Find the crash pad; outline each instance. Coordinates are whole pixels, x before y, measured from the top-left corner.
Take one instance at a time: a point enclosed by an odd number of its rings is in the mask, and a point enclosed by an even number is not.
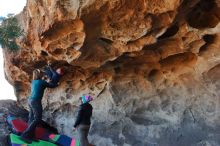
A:
[[[68,136],[64,135],[55,134],[48,131],[45,128],[37,127],[35,131],[35,138],[38,139],[44,140],[46,141],[50,141],[59,145],[60,146],[79,146],[79,140],[77,140]],[[17,133],[22,133],[28,126],[28,124],[24,121],[18,118],[13,117],[9,117],[8,120],[8,122],[11,126],[16,132]]]
[[[11,146],[56,146],[58,145],[45,141],[39,140],[38,142],[34,141],[30,144],[28,144],[20,139],[20,136],[14,134],[10,134]]]
[[[28,124],[24,121],[18,118],[11,118],[13,117],[9,118],[8,119],[9,124],[11,124],[11,126],[16,133],[18,133],[18,134],[23,132],[28,126]],[[44,135],[47,135],[47,131],[43,128],[39,127],[37,127],[35,131],[35,135],[37,139],[40,139],[46,136]]]
[[[80,145],[80,141],[73,138],[71,138],[65,135],[59,135],[51,134],[49,135],[50,141],[54,141],[53,142],[58,144],[62,146],[79,146]]]

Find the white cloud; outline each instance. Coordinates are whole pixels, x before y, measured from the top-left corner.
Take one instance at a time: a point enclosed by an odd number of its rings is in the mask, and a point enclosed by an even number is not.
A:
[[[12,13],[17,14],[21,12],[26,4],[26,0],[0,0],[0,16],[7,16],[8,13]]]
[[[0,0],[0,16],[7,16],[7,14],[11,13],[16,14],[20,13],[23,9],[26,4],[26,0]],[[1,49],[0,51],[0,99],[13,99],[15,100],[16,98],[14,94],[14,92],[13,88],[5,79],[3,67],[3,55]]]

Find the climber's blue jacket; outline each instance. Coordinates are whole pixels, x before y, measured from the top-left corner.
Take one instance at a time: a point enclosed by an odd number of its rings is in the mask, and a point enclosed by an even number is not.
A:
[[[55,84],[51,82],[52,83],[49,83],[43,80],[32,80],[31,89],[31,96],[28,98],[36,100],[41,100],[43,96],[44,92],[44,91],[47,87],[50,88],[54,88],[58,86],[58,84]]]

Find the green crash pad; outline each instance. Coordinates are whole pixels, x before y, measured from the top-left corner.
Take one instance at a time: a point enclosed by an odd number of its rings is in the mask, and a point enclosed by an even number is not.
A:
[[[23,146],[56,146],[58,145],[49,142],[40,140],[37,142],[34,141],[30,144],[28,144],[20,139],[20,136],[18,136],[14,134],[10,134],[10,138],[12,146],[20,146],[18,145]]]

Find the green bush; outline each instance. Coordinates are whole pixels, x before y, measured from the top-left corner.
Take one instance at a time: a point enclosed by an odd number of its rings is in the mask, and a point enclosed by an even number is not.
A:
[[[17,20],[14,16],[10,16],[7,18],[3,19],[1,23],[0,24],[0,43],[2,47],[2,48],[6,48],[12,51],[16,51],[20,48],[19,47],[16,42],[16,38],[20,37],[23,33],[23,31],[19,26]]]

